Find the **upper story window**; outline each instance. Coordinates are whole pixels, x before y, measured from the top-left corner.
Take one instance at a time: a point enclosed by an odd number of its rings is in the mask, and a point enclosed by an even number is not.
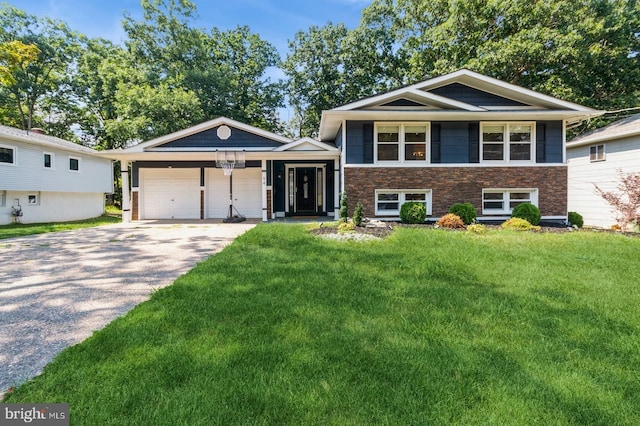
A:
[[[513,161],[526,161],[530,162],[533,160],[534,144],[534,123],[481,123],[481,147],[482,161],[508,162]]]
[[[81,162],[80,158],[74,157],[69,157],[69,170],[74,171],[80,171],[80,162]]]
[[[47,169],[53,169],[54,167],[54,154],[45,152],[43,155],[43,167]]]
[[[376,123],[375,138],[375,146],[376,162],[428,162],[428,157],[429,127],[428,123]]]
[[[605,146],[606,145],[602,144],[600,145],[596,145],[590,146],[590,162],[594,162],[603,161],[606,159],[605,156]]]
[[[16,148],[11,146],[5,145],[0,145],[0,164],[9,165],[16,165]]]

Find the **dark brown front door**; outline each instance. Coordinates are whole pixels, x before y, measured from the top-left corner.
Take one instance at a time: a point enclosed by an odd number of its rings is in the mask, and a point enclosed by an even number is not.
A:
[[[296,168],[296,213],[316,213],[316,168]]]

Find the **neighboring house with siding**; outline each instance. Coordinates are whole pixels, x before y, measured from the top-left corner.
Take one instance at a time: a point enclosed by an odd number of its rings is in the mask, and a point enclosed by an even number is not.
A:
[[[602,113],[580,105],[561,100],[467,70],[456,72],[355,102],[323,112],[320,128],[320,141],[337,145],[341,151],[341,191],[346,191],[353,207],[358,201],[363,203],[365,216],[397,220],[402,202],[417,201],[425,203],[428,220],[434,220],[447,213],[451,205],[458,202],[469,202],[475,207],[479,220],[503,220],[509,217],[514,206],[522,202],[529,202],[539,207],[544,221],[565,221],[567,217],[567,171],[565,145],[566,127]]]
[[[245,217],[266,220],[287,216],[338,216],[340,192],[347,192],[352,213],[357,202],[363,202],[365,216],[393,220],[398,219],[400,207],[406,200],[425,203],[429,220],[437,220],[456,202],[471,202],[480,220],[503,220],[508,218],[514,206],[523,202],[531,202],[539,207],[545,221],[567,221],[567,172],[565,142],[566,127],[602,113],[466,70],[456,72],[355,102],[323,112],[319,132],[320,141],[309,138],[294,140],[223,117],[125,149],[105,152],[105,156],[122,161],[124,189],[131,178],[132,194],[123,194],[124,219],[195,219],[226,218],[229,205],[229,186],[232,179],[234,207]],[[243,168],[233,171],[231,180],[217,165],[218,155],[230,151],[243,153],[246,160]]]
[[[619,171],[626,174],[640,172],[640,113],[575,138],[567,144],[568,176],[569,188],[568,205],[569,211],[575,211],[583,216],[585,226],[609,228],[616,223],[616,215],[609,204],[604,201],[601,196],[596,193],[595,185],[606,191],[616,191],[619,180]]]
[[[61,139],[45,135],[34,129],[29,132],[6,126],[0,126],[0,224],[7,224],[14,221],[13,208],[20,208],[22,212],[21,221],[25,223],[36,223],[80,220],[99,216],[104,212],[105,202],[105,194],[113,192],[113,169],[111,160],[98,156],[95,150]]]

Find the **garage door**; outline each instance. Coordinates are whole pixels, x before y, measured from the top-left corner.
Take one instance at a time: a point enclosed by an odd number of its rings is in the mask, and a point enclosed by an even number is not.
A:
[[[200,219],[200,169],[141,169],[141,219]]]
[[[232,174],[233,180],[233,195],[234,199],[233,203],[236,210],[235,214],[239,213],[248,218],[262,218],[262,191],[261,168],[235,169]],[[222,169],[209,169],[207,184],[207,213],[209,218],[226,218],[228,214],[229,204],[229,177],[224,175]]]

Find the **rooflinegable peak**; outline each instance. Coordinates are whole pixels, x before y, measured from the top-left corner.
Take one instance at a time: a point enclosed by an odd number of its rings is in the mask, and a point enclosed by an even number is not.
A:
[[[309,137],[307,137],[294,141],[282,146],[272,150],[276,152],[291,151],[338,151],[338,148],[329,144],[325,143]]]
[[[163,149],[163,146],[170,145],[174,142],[215,129],[215,134],[218,139],[223,142],[234,136],[234,129],[254,135],[260,138],[264,138],[279,144],[285,144],[290,143],[292,139],[269,131],[234,120],[226,117],[219,117],[212,120],[172,133],[147,141],[138,144],[124,150],[134,152],[141,152],[149,150]]]

